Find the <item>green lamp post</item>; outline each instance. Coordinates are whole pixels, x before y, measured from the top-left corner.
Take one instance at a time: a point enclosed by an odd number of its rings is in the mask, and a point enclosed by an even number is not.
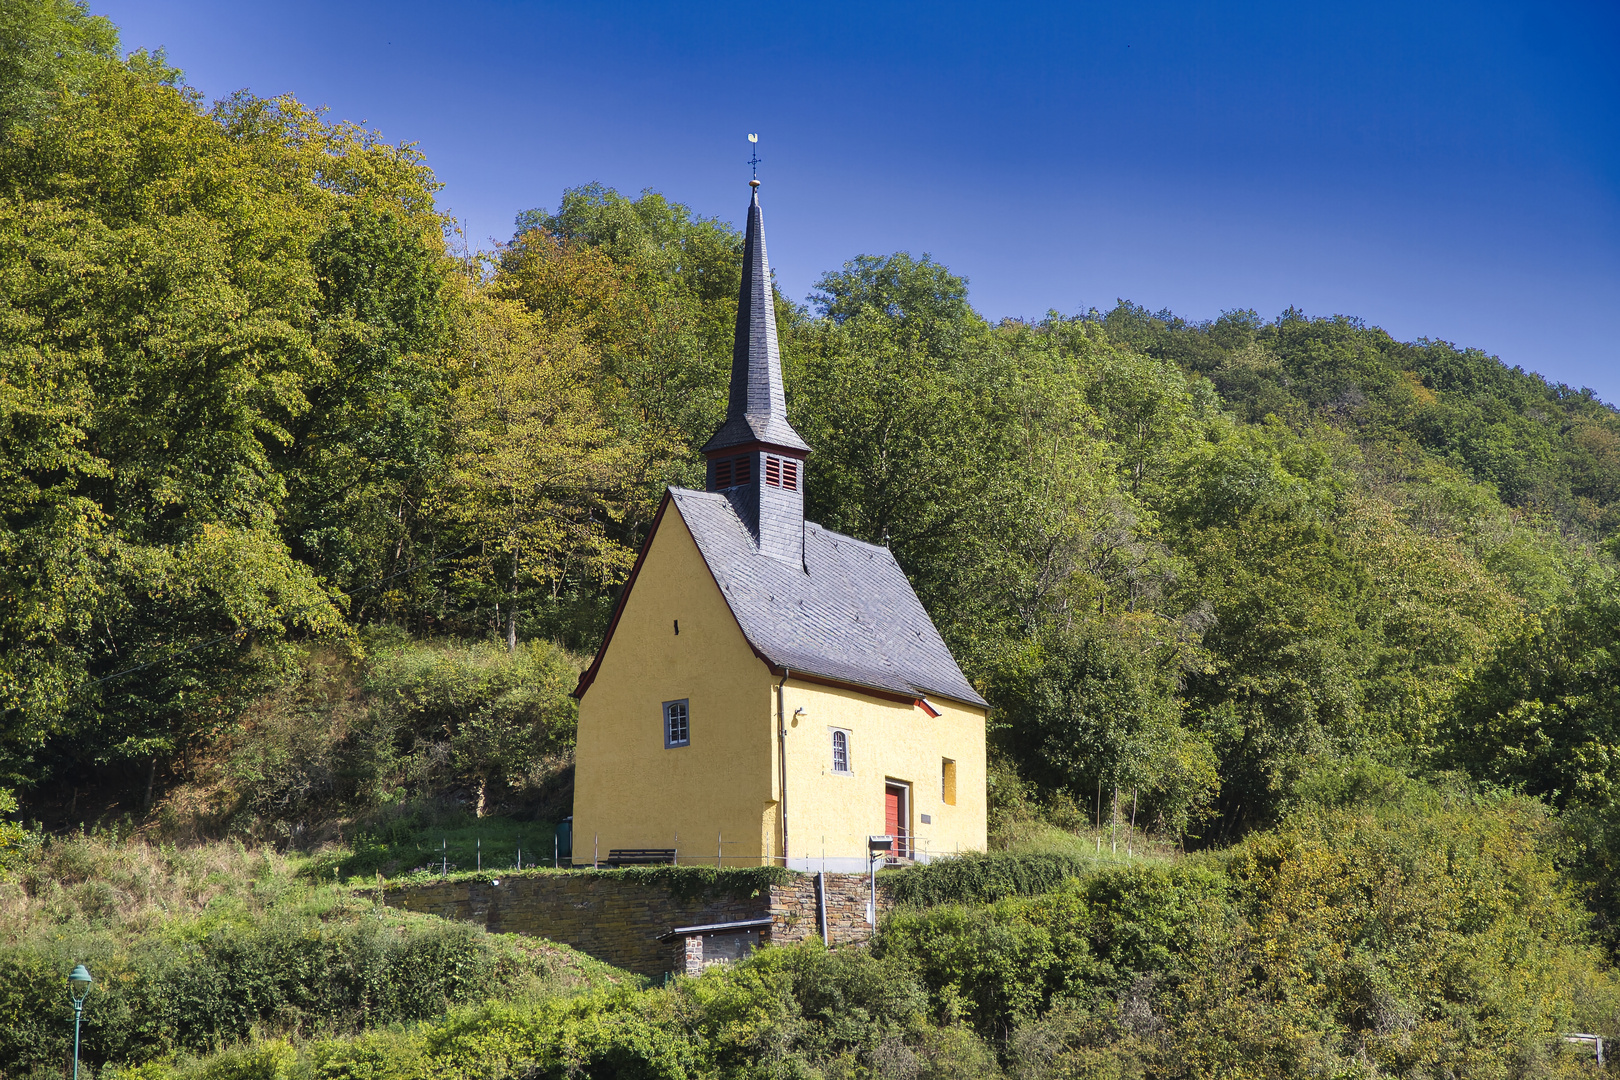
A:
[[[68,978],[69,988],[75,1015],[75,1029],[73,1071],[74,1080],[78,1080],[79,1051],[80,1043],[80,1024],[82,1016],[83,1003],[91,988],[93,980],[86,967],[82,963],[75,966]]]

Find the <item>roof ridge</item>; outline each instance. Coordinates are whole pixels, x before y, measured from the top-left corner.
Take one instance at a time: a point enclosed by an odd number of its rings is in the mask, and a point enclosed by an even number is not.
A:
[[[893,557],[893,551],[885,545],[869,542],[826,527],[819,523],[806,521],[806,524],[812,526],[826,534],[857,545],[886,553]]]
[[[886,553],[893,557],[892,549],[884,545],[867,541],[830,528],[806,518],[805,525],[837,539]],[[724,493],[699,490],[671,484],[669,490],[683,494],[695,495],[722,502],[729,502]]]

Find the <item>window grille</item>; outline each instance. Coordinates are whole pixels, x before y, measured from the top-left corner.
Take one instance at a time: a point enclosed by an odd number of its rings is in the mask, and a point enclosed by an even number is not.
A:
[[[666,748],[685,746],[690,744],[689,700],[683,699],[664,703],[664,719]]]
[[[849,760],[848,732],[835,729],[832,733],[832,768],[835,773],[850,773]]]
[[[769,455],[765,455],[765,481],[768,485],[780,487],[789,490],[798,490],[799,462],[793,459]]]
[[[720,490],[749,484],[751,476],[751,459],[747,455],[715,461],[714,467],[715,489]]]

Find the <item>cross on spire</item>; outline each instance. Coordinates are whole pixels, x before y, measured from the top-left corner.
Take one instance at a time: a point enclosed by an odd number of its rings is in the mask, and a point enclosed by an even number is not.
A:
[[[757,171],[757,166],[761,160],[757,156],[757,151],[758,135],[754,133],[750,133],[748,137],[751,147],[751,157],[748,162],[752,167],[753,172],[751,182],[751,186],[758,186]]]

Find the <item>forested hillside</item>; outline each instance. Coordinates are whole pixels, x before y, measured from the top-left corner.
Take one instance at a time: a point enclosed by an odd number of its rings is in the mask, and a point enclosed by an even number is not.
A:
[[[0,809],[0,867],[33,865],[53,832],[112,826],[185,843],[236,838],[298,851],[434,807],[549,821],[567,812],[575,671],[594,647],[665,487],[702,485],[701,446],[723,417],[740,267],[740,233],[652,190],[633,197],[590,183],[517,217],[513,238],[495,251],[462,255],[420,153],[286,98],[203,101],[163,56],[119,53],[115,28],[67,0],[6,0],[0,73]],[[1127,813],[1165,848],[1216,850],[1221,877],[1185,879],[1226,920],[1284,918],[1247,892],[1323,821],[1389,789],[1449,792],[1400,811],[1457,830],[1460,805],[1516,817],[1457,842],[1513,881],[1503,912],[1548,881],[1539,980],[1562,964],[1607,987],[1610,974],[1581,941],[1620,949],[1620,618],[1620,416],[1610,404],[1446,341],[1400,342],[1352,317],[1234,311],[1198,324],[1122,301],[1110,311],[991,323],[973,309],[966,279],[927,257],[864,254],[825,274],[803,305],[777,298],[790,418],[809,443],[808,517],[893,550],[969,676],[993,704],[992,808],[1004,837],[1031,822],[1075,832]],[[964,1022],[1001,1067],[1037,1050],[1008,1040],[1040,1023],[1055,1046],[1148,1045],[1151,1030],[1087,1027],[1073,986],[972,1010],[973,987],[905,952],[935,929],[918,914],[880,960],[925,973],[898,1026]],[[1226,991],[1192,978],[1198,953],[1094,981],[1111,1003],[1148,978],[1194,1012]],[[1412,873],[1445,879],[1439,842],[1390,858]],[[1002,908],[978,928],[1037,919],[1034,908]],[[1556,1011],[1512,1021],[1539,1039]]]

